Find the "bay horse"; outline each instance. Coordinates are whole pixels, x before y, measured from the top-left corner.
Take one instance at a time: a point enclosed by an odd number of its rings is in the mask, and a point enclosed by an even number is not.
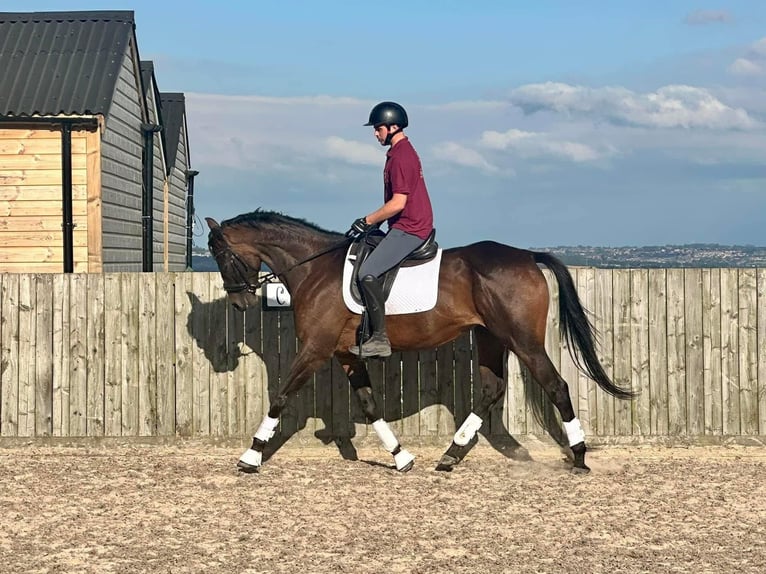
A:
[[[515,353],[560,412],[572,454],[572,472],[587,473],[585,436],[580,422],[575,416],[568,388],[544,349],[549,299],[547,283],[538,263],[548,267],[559,284],[560,329],[576,365],[604,391],[620,399],[631,399],[635,394],[612,383],[598,359],[592,329],[566,266],[552,254],[521,249],[491,241],[484,241],[442,251],[436,307],[426,312],[387,316],[387,331],[393,350],[430,350],[455,339],[463,332],[474,329],[481,377],[481,399],[458,429],[436,468],[448,471],[461,462],[478,439],[476,435],[494,404],[504,395],[506,383],[503,371],[505,350]],[[260,302],[256,296],[262,283],[278,277],[291,293],[297,338],[302,342],[290,370],[253,438],[252,444],[236,463],[241,472],[257,472],[262,465],[265,444],[273,436],[286,403],[316,371],[334,356],[343,368],[367,418],[386,449],[393,455],[397,470],[405,472],[411,468],[415,457],[401,446],[374,402],[370,380],[364,361],[348,351],[356,339],[361,316],[348,310],[342,298],[342,273],[346,249],[352,240],[339,233],[328,231],[306,221],[275,212],[258,210],[221,222],[206,218],[209,229],[208,246],[218,265],[229,300],[240,312]],[[263,262],[273,271],[263,279],[258,276]]]

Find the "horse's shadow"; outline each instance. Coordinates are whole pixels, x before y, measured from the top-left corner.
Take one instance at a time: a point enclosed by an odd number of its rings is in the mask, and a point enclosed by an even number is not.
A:
[[[204,303],[195,293],[187,292],[191,308],[187,321],[187,329],[216,373],[232,372],[238,369],[264,368],[267,376],[269,400],[273,400],[278,391],[280,380],[286,376],[295,353],[291,312],[252,309],[242,313],[234,310],[225,298]],[[289,402],[281,416],[283,423],[264,451],[264,461],[268,459],[293,436],[304,429],[312,418],[320,420],[324,426],[312,434],[325,445],[334,443],[343,459],[358,460],[357,450],[352,441],[356,436],[356,427],[367,423],[345,375],[334,358],[314,376],[314,386]],[[471,394],[478,390],[477,374],[465,373],[456,387],[457,376],[439,379],[439,392],[402,393],[395,397],[394,409],[385,404],[385,391],[392,384],[383,380],[382,373],[403,372],[400,353],[389,359],[370,362],[370,374],[374,398],[389,422],[416,416],[429,407],[442,406],[438,416],[451,416],[456,429],[470,412]],[[527,371],[521,369],[528,414],[565,450],[566,439],[556,416],[555,407]],[[491,411],[490,418],[479,432],[496,451],[513,460],[531,460],[530,452],[506,429],[503,398]],[[281,333],[277,342],[272,338],[264,342],[261,335],[264,331]],[[261,420],[248,421],[252,433]],[[474,366],[476,362],[475,347],[472,351]],[[462,383],[466,375],[470,379]]]

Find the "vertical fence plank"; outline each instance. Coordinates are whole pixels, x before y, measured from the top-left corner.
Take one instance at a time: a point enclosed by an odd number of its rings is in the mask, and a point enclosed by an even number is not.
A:
[[[232,305],[225,304],[226,324],[226,334],[227,372],[226,383],[228,388],[227,423],[226,433],[230,436],[245,436],[245,430],[247,399],[246,385],[247,381],[247,373],[246,356],[243,351],[244,345],[245,313],[236,310]],[[220,297],[226,298],[226,293],[222,292]]]
[[[704,434],[704,415],[705,411],[704,396],[704,356],[703,339],[704,335],[703,324],[703,303],[702,290],[703,286],[701,269],[684,269],[684,304],[686,355],[686,405],[687,433],[691,435],[699,435]]]
[[[138,331],[139,375],[138,435],[149,436],[155,434],[157,426],[157,379],[156,366],[157,362],[156,335],[156,273],[143,273],[138,276],[138,312],[139,318]]]
[[[196,346],[196,342],[193,335],[193,308],[196,303],[196,297],[193,290],[193,279],[198,273],[179,273],[176,277],[174,300],[175,322],[174,332],[175,340],[175,431],[179,436],[188,437],[194,435],[194,362],[193,357]]]
[[[759,429],[757,370],[758,362],[757,349],[757,296],[756,273],[754,269],[740,269],[738,283],[739,290],[738,295],[739,303],[738,320],[738,348],[740,387],[740,401],[741,433],[747,435],[757,434]]]
[[[667,344],[668,360],[668,411],[669,427],[668,431],[670,435],[687,435],[686,384],[686,348],[684,288],[684,269],[669,269],[667,273],[667,306],[668,340]]]
[[[402,432],[402,368],[401,366],[402,356],[400,352],[394,352],[385,362],[385,381],[384,418],[390,425],[393,431],[397,436],[401,436]]]
[[[105,385],[104,389],[105,401],[105,435],[110,436],[121,436],[122,421],[122,302],[121,273],[110,273],[104,275],[104,289],[105,321],[104,325],[105,339]]]
[[[721,363],[722,385],[723,429],[724,435],[738,435],[740,431],[739,369],[738,351],[739,345],[738,337],[739,333],[738,320],[739,307],[738,294],[738,278],[737,269],[721,269]]]
[[[631,387],[632,369],[631,315],[631,269],[615,269],[613,273],[613,295],[612,299],[613,311],[614,344],[613,381],[618,387],[627,388]],[[633,429],[631,401],[616,399],[614,403],[615,409],[615,434],[623,436],[630,436]]]
[[[3,274],[0,289],[0,303],[2,307],[2,329],[0,333],[1,352],[0,357],[2,367],[0,371],[0,395],[2,402],[0,406],[0,436],[17,436],[19,429],[19,400],[20,396],[19,379],[19,352],[20,320],[19,313],[20,307],[19,292],[21,276],[16,274]]]
[[[28,437],[34,435],[35,425],[35,352],[34,344],[35,338],[35,317],[34,310],[35,288],[35,275],[22,275],[20,279],[19,292],[19,339],[18,343],[19,373],[18,422],[18,435]]]
[[[262,349],[261,318],[262,312],[259,305],[246,311],[244,317],[244,343],[241,347],[242,354],[240,368],[245,372],[245,417],[244,434],[254,434],[258,425],[266,413],[268,401],[268,378],[264,362],[261,357]]]
[[[53,279],[51,274],[36,275],[34,304],[35,310],[34,370],[35,390],[35,415],[34,436],[50,436],[52,432],[52,411],[53,377],[52,352],[52,312],[52,299]]]
[[[173,436],[175,432],[175,396],[176,372],[174,366],[176,358],[175,330],[174,326],[175,316],[175,280],[178,273],[156,273],[156,343],[157,349],[156,360],[156,432],[161,436]]]
[[[723,421],[721,370],[721,276],[719,269],[702,269],[702,292],[703,352],[703,372],[704,416],[704,434],[719,435],[723,433]]]
[[[598,402],[597,393],[601,392],[596,383],[578,368],[577,374],[578,396],[580,418],[586,435],[594,434],[597,423]],[[597,270],[593,268],[579,268],[577,275],[577,288],[588,319],[592,324],[594,323],[595,295],[595,279]],[[601,345],[597,335],[595,341],[597,348]]]
[[[210,292],[210,279],[208,273],[192,273],[192,303],[190,319],[193,339],[192,362],[192,424],[194,436],[206,436],[210,434],[210,361],[206,353],[210,346],[210,307],[211,303]]]
[[[316,433],[318,438],[327,444],[334,438],[333,429],[332,363],[336,361],[332,359],[324,364],[314,375],[315,399],[315,409],[317,420],[316,425]],[[383,406],[383,400],[384,394],[382,389],[384,382],[382,378],[372,381],[373,389],[378,392],[376,398],[380,410]]]
[[[296,354],[296,337],[293,311],[278,311],[279,316],[278,339],[279,386],[282,387],[288,379],[289,373]],[[298,430],[298,404],[303,398],[300,391],[287,402],[280,416],[282,434],[286,437],[292,437]]]
[[[452,343],[448,343],[439,347],[436,352],[437,358],[437,380],[439,409],[437,434],[440,436],[452,436],[456,431],[454,418],[453,414],[454,410],[454,393],[455,389],[454,378],[454,355]]]
[[[437,349],[420,351],[418,356],[420,393],[419,430],[420,436],[432,437],[438,434],[438,423],[440,408],[438,404],[439,396],[438,389],[437,360]]]
[[[403,411],[402,432],[402,436],[415,437],[419,435],[419,407],[418,355],[417,351],[407,351],[402,353],[402,405]]]
[[[139,416],[140,372],[139,368],[140,358],[139,350],[140,340],[140,313],[139,274],[129,273],[122,273],[121,284],[123,304],[122,311],[122,421],[122,436],[136,436],[140,433]]]
[[[613,296],[612,269],[600,269],[596,275],[595,287],[596,299],[594,325],[599,337],[598,357],[607,375],[612,379],[614,372],[614,338],[612,300]],[[614,398],[599,388],[597,396],[597,434],[604,436],[612,436],[615,431],[615,411]]]
[[[630,333],[631,361],[631,374],[630,385],[633,390],[641,393],[634,403],[633,434],[643,436],[651,435],[651,405],[649,341],[648,337],[649,327],[648,294],[648,271],[644,269],[634,269],[630,271],[631,285]]]
[[[87,318],[86,325],[86,364],[87,368],[86,385],[86,432],[88,436],[103,436],[105,432],[105,326],[104,275],[97,273],[87,274],[86,295]]]
[[[526,420],[527,410],[526,406],[527,402],[526,396],[525,383],[523,376],[523,369],[518,357],[514,354],[509,352],[506,361],[507,383],[507,388],[505,402],[505,409],[507,416],[507,427],[510,434],[515,435],[521,435],[529,433]]]
[[[69,436],[87,436],[87,371],[88,367],[87,358],[87,274],[78,273],[69,276],[70,306],[69,343],[68,352],[70,356],[70,393]]]
[[[70,334],[70,311],[71,307],[69,299],[70,291],[69,275],[57,273],[54,277],[53,292],[53,370],[53,436],[69,436],[70,395],[70,366],[69,340]]]
[[[208,334],[206,346],[208,362],[210,363],[209,405],[210,423],[210,435],[215,436],[222,436],[227,435],[229,406],[229,394],[228,371],[229,366],[227,328],[226,326],[228,301],[222,286],[222,279],[219,273],[206,273],[209,282],[208,287],[209,304],[205,306],[207,311],[208,319]]]
[[[649,325],[650,377],[651,429],[653,435],[667,435],[669,426],[667,403],[668,397],[667,319],[667,271],[663,269],[650,269],[649,274]]]

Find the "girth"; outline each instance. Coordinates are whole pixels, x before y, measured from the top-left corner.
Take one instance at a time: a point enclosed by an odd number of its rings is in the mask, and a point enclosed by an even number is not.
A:
[[[388,299],[392,286],[401,267],[410,267],[425,263],[433,259],[438,251],[438,244],[435,240],[436,229],[433,229],[423,243],[406,257],[402,262],[385,273],[382,279],[384,299]],[[349,256],[356,256],[354,260],[352,279],[350,288],[352,296],[360,304],[362,300],[356,280],[359,268],[364,261],[385,236],[381,230],[375,230],[367,234],[360,236],[352,245],[349,252]]]

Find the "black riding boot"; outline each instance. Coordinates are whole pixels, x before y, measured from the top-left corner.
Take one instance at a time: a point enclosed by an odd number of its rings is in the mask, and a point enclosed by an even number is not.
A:
[[[358,345],[350,346],[349,351],[361,358],[380,357],[387,357],[391,355],[391,346],[385,331],[385,304],[381,282],[372,275],[366,275],[359,283],[370,322],[372,334],[361,346],[361,353]]]

